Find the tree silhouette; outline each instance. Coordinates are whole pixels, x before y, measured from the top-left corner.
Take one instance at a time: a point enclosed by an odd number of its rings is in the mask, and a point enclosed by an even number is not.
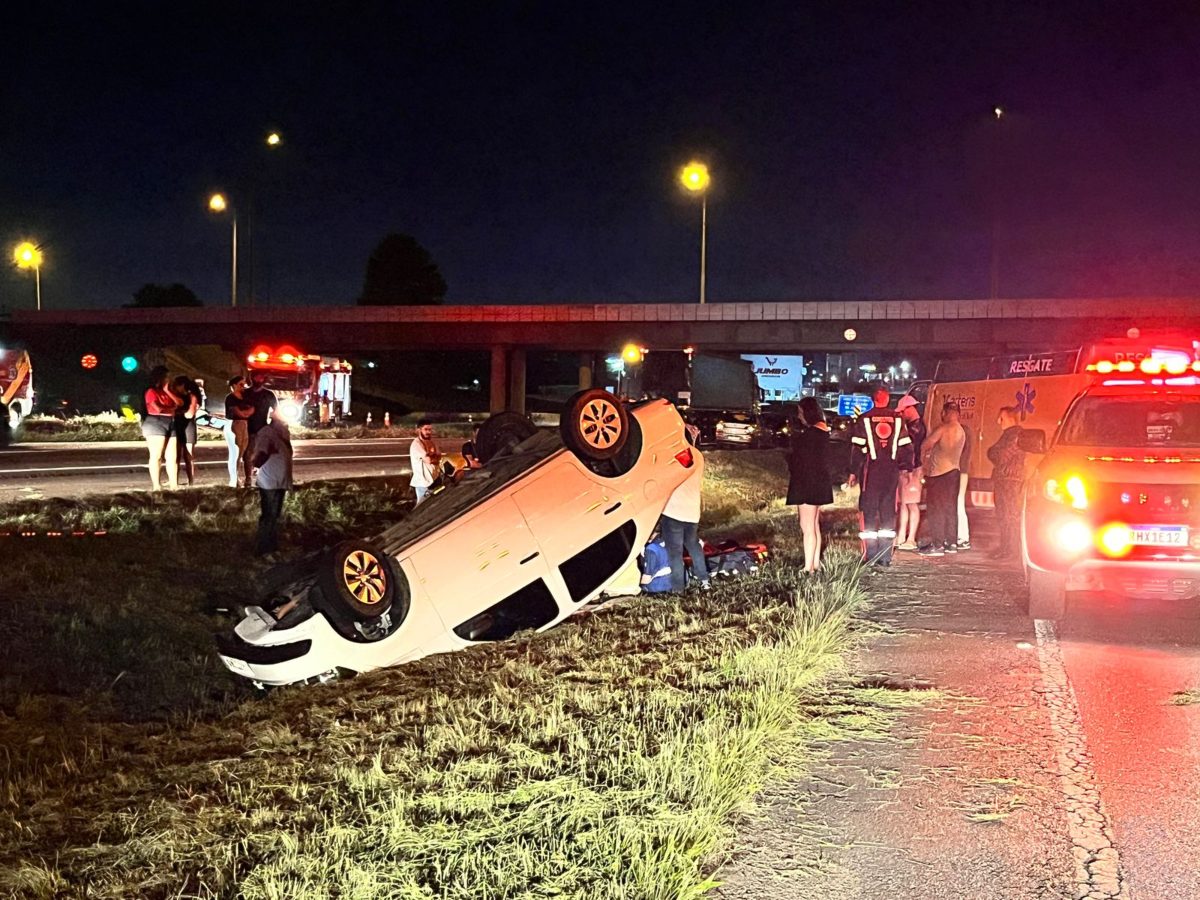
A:
[[[437,305],[442,303],[447,289],[446,283],[428,251],[414,238],[408,235],[390,233],[378,244],[368,260],[363,292],[358,302],[362,305]]]
[[[182,284],[160,285],[147,283],[140,288],[133,295],[134,299],[132,303],[125,304],[125,308],[199,307],[203,305],[196,295],[188,288]]]

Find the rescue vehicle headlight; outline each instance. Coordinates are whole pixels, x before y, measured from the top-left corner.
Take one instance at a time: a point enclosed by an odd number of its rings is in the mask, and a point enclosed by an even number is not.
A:
[[[1133,533],[1129,526],[1123,523],[1112,522],[1102,528],[1097,537],[1097,542],[1102,551],[1109,557],[1121,557],[1127,555],[1133,547]]]
[[[1092,546],[1093,538],[1093,533],[1088,524],[1079,519],[1069,519],[1062,522],[1056,527],[1054,535],[1056,542],[1060,549],[1072,554],[1083,553]]]
[[[299,404],[291,400],[285,400],[279,403],[278,409],[281,416],[286,422],[299,424],[301,416],[301,408]]]
[[[1072,475],[1062,480],[1051,478],[1046,481],[1044,487],[1044,494],[1046,498],[1061,504],[1068,504],[1077,509],[1087,509],[1088,503],[1086,485],[1078,475]]]

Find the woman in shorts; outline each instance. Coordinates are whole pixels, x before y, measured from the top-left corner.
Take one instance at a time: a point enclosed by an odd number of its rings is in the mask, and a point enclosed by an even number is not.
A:
[[[830,429],[825,419],[824,412],[815,398],[807,397],[799,402],[799,418],[801,427],[792,431],[791,450],[788,460],[790,477],[786,501],[788,505],[798,506],[798,517],[803,539],[805,571],[814,573],[819,568],[822,540],[819,518],[820,507],[834,501],[828,454]]]
[[[177,444],[175,430],[175,415],[182,402],[168,387],[168,370],[163,366],[157,366],[150,372],[150,385],[143,396],[145,413],[141,424],[143,436],[147,442],[149,455],[148,466],[152,490],[161,491],[160,468],[165,462],[169,487],[175,490],[178,486],[177,477],[178,467]]]

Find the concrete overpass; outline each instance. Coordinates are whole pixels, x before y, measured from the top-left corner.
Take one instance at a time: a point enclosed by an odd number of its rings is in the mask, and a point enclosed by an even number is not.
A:
[[[241,354],[257,344],[292,343],[330,353],[359,353],[398,348],[491,351],[492,409],[523,407],[526,352],[534,349],[581,352],[581,384],[588,380],[592,354],[615,351],[631,340],[650,347],[682,347],[731,352],[797,352],[865,350],[983,355],[1012,350],[1075,346],[1095,338],[1123,334],[1130,327],[1184,329],[1200,335],[1200,298],[1093,298],[1089,299],[812,301],[694,304],[606,304],[403,307],[282,307],[15,311],[6,327],[8,337],[31,347],[86,352],[99,346],[117,347],[217,343]]]

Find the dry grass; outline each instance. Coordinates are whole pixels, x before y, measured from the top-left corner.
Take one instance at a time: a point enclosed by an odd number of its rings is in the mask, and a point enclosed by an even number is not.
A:
[[[0,672],[0,888],[21,897],[484,897],[689,898],[711,888],[710,871],[737,814],[780,759],[794,757],[806,741],[827,739],[832,719],[854,714],[821,688],[846,649],[848,619],[862,601],[854,555],[834,550],[820,578],[801,578],[778,496],[780,481],[759,482],[770,461],[711,456],[708,516],[713,525],[775,531],[778,557],[760,578],[726,584],[708,594],[631,599],[551,630],[329,685],[281,690],[256,700],[214,660],[210,635],[226,623],[217,611],[243,592],[248,572],[230,545],[247,539],[252,514],[223,492],[0,511],[0,523],[52,527],[50,519],[103,522],[111,538],[23,544],[20,564],[9,564],[0,593],[0,637],[10,649]],[[296,494],[290,540],[311,547],[345,532],[346,523],[396,516],[396,497],[348,486],[312,486]],[[734,516],[715,517],[737,497]]]

